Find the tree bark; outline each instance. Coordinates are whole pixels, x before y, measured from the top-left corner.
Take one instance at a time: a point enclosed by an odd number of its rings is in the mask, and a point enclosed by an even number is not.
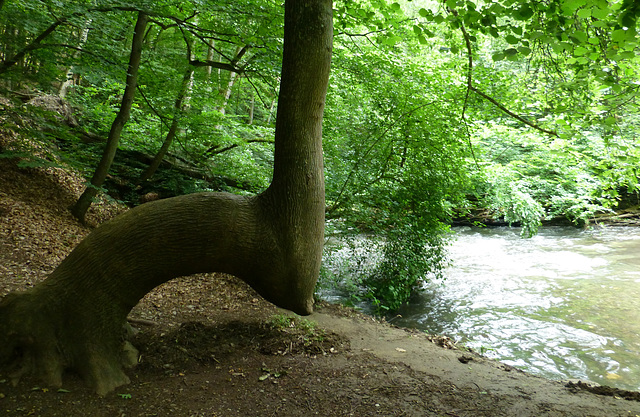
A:
[[[247,123],[248,125],[252,125],[253,123],[254,116],[255,102],[255,96],[252,92],[250,103],[248,118]]]
[[[212,37],[208,41],[208,46],[206,60],[209,61],[213,61],[214,51],[215,41]],[[206,67],[205,79],[206,83],[211,81],[212,68],[214,67],[210,66]]]
[[[226,107],[232,92],[233,87],[237,78],[238,74],[237,72],[230,72],[228,82],[226,87],[221,93],[223,101],[218,110],[222,115],[226,114]]]
[[[130,116],[131,109],[135,94],[137,83],[137,78],[142,52],[144,33],[147,23],[148,17],[145,13],[139,12],[137,21],[135,26],[131,52],[128,67],[125,89],[119,112],[113,122],[110,130],[102,157],[96,169],[88,186],[78,200],[71,209],[71,213],[79,220],[83,223],[87,211],[105,180],[114,158],[122,131]]]
[[[130,311],[145,294],[155,287],[173,278],[200,272],[226,272],[242,278],[269,301],[300,314],[311,314],[313,305],[313,296],[322,254],[325,205],[321,134],[322,122],[332,49],[332,0],[285,0],[285,38],[281,88],[276,126],[275,167],[272,184],[258,196],[240,196],[224,193],[200,193],[147,203],[129,211],[100,226],[84,239],[45,281],[25,292],[10,294],[0,303],[0,363],[19,365],[15,378],[27,372],[34,373],[50,385],[60,386],[65,368],[77,371],[102,395],[129,381],[122,367],[133,364],[137,356],[135,349],[122,339],[122,328]]]
[[[78,44],[78,49],[72,54],[72,58],[76,59],[80,54],[87,40],[92,21],[92,18],[87,18],[85,25],[82,30],[80,36]],[[66,72],[64,82],[62,83],[58,94],[60,98],[65,98],[67,94],[69,89],[73,83],[73,73],[74,67],[72,64]]]

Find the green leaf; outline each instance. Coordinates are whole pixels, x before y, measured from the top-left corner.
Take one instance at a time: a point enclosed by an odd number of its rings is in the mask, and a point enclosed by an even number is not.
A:
[[[507,35],[505,39],[507,42],[508,43],[513,45],[519,43],[519,39],[512,35]]]
[[[613,41],[616,42],[621,42],[625,40],[627,36],[627,31],[623,29],[618,29],[613,32],[611,36]]]
[[[433,17],[433,15],[431,11],[424,8],[421,8],[419,11],[419,15],[422,17],[426,18]]]
[[[514,61],[518,59],[518,51],[514,48],[509,48],[504,51],[505,55],[508,60]]]
[[[631,10],[627,11],[621,15],[620,20],[620,24],[625,27],[630,28],[634,28],[636,24],[636,17],[635,13]]]
[[[576,41],[580,43],[587,43],[588,39],[588,38],[587,34],[583,31],[578,30],[578,31],[573,32],[570,36],[571,37]]]
[[[481,26],[482,25],[486,27],[491,27],[495,21],[495,18],[492,17],[494,16],[486,15],[480,19]]]
[[[619,53],[619,56],[623,59],[628,59],[630,60],[635,58],[636,57],[636,53],[632,51],[623,51]]]
[[[531,49],[528,47],[522,46],[520,46],[517,48],[521,55],[527,56],[531,53]]]
[[[565,51],[565,47],[563,43],[554,43],[552,44],[551,45],[551,49],[552,47],[553,51],[559,54]]]
[[[575,48],[573,54],[576,56],[582,56],[588,53],[590,51],[586,48],[581,46]]]
[[[562,5],[563,11],[566,15],[570,15],[574,13],[577,9],[584,6],[586,2],[586,0],[565,0]]]
[[[514,15],[513,17],[518,20],[527,20],[531,18],[534,14],[533,10],[530,6],[525,3]]]
[[[505,54],[502,52],[496,52],[498,53],[494,53],[492,56],[493,61],[501,61],[505,59]]]
[[[616,122],[616,118],[612,116],[608,116],[604,121],[605,124],[609,126],[611,126],[615,124]]]
[[[592,11],[590,8],[583,8],[579,10],[578,10],[577,14],[579,18],[586,19],[590,17],[591,17]]]
[[[610,11],[606,2],[603,2],[603,3],[600,7],[592,9],[591,13],[592,17],[596,18],[597,19],[604,20],[608,18]]]

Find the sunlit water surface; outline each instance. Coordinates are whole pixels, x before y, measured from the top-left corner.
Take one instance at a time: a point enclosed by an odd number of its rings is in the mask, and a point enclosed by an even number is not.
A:
[[[453,265],[447,270],[445,283],[432,283],[398,313],[402,316],[392,319],[394,324],[447,335],[464,344],[500,361],[551,379],[580,379],[631,390],[640,390],[640,228],[609,227],[587,230],[559,227],[542,228],[537,236],[530,239],[521,239],[517,228],[465,228],[455,229],[456,240],[450,250]]]
[[[538,235],[530,239],[520,239],[519,229],[501,228],[461,228],[456,230],[456,240],[450,251],[453,264],[446,272],[446,282],[429,285],[424,293],[413,299],[410,305],[400,311],[402,317],[394,320],[395,324],[422,329],[432,333],[443,333],[503,362],[552,379],[581,379],[632,390],[640,390],[640,230],[635,228],[610,227],[584,231],[570,228],[542,228]]]

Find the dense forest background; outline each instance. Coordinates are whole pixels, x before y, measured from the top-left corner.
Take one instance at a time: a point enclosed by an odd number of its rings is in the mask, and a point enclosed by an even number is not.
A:
[[[582,226],[637,199],[639,165],[637,96],[640,85],[636,22],[640,7],[633,0],[463,1],[408,1],[363,0],[334,2],[334,53],[323,135],[326,183],[327,246],[321,285],[342,285],[356,297],[369,299],[381,310],[398,308],[424,280],[438,278],[446,262],[446,245],[451,224],[500,222],[521,225],[523,237],[534,235],[543,221],[562,220]],[[20,158],[24,166],[68,165],[94,179],[108,142],[116,153],[104,181],[88,183],[88,189],[130,205],[197,191],[223,190],[238,193],[258,193],[270,183],[283,36],[283,2],[267,0],[172,2],[131,2],[7,0],[0,2],[0,86],[2,93],[0,128],[21,138],[0,151],[0,158]],[[132,74],[134,27],[141,27],[139,64]],[[337,250],[351,250],[348,262],[332,256]]]

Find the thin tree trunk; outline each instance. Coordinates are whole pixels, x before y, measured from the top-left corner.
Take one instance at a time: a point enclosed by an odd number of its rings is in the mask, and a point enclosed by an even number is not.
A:
[[[125,125],[129,118],[137,84],[137,77],[142,53],[142,49],[145,29],[148,21],[148,17],[145,13],[139,12],[137,21],[135,26],[131,52],[128,67],[125,90],[119,111],[111,127],[103,154],[101,159],[88,186],[75,204],[71,209],[72,214],[83,223],[87,211],[105,180],[114,158],[118,145],[121,133]]]
[[[208,42],[207,57],[207,61],[213,61],[214,51],[215,53],[214,47],[215,43],[214,39],[209,39]],[[212,67],[207,65],[206,69],[205,80],[206,82],[210,82],[211,80],[212,71]]]
[[[223,102],[218,109],[220,113],[225,114],[227,105],[232,92],[233,87],[236,81],[239,74],[237,72],[231,71],[229,77],[226,88],[220,92],[223,98]],[[234,66],[242,57],[248,48],[246,47],[237,47],[235,55],[233,61],[235,62]]]
[[[139,180],[141,182],[149,180],[154,174],[164,158],[170,147],[178,131],[181,115],[184,110],[186,101],[188,101],[188,93],[192,82],[192,78],[194,70],[194,66],[188,65],[183,78],[178,94],[174,104],[174,113],[171,125],[163,143],[150,165],[141,176]]]
[[[65,80],[62,84],[59,90],[59,94],[58,94],[60,98],[65,98],[67,93],[69,89],[73,83],[73,73],[74,65],[70,66],[65,75]],[[89,18],[86,22],[81,34],[78,46],[81,51],[87,40],[90,26],[93,20]],[[80,55],[80,51],[76,50],[72,55],[73,60]]]
[[[274,98],[272,101],[268,114],[267,121],[266,119],[266,123],[268,126],[271,122],[272,117],[273,113],[276,103],[277,100]]]
[[[252,125],[253,123],[254,114],[255,100],[255,96],[252,92],[250,103],[248,119],[247,123],[248,125]]]
[[[226,114],[226,107],[228,103],[234,85],[238,75],[239,74],[235,72],[231,72],[229,76],[229,80],[226,87],[222,92],[223,101],[218,109],[221,114]]]

